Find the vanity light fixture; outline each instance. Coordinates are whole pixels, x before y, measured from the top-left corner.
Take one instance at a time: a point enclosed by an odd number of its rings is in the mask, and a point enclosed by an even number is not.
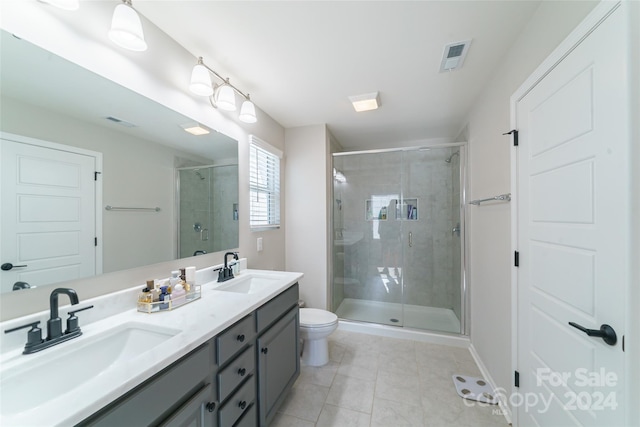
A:
[[[126,49],[134,51],[145,51],[147,48],[147,44],[144,39],[144,35],[140,18],[137,12],[133,9],[131,0],[122,0],[122,3],[116,6],[113,14],[111,28],[109,32],[109,38],[117,45]]]
[[[79,7],[79,0],[39,0],[43,3],[46,3],[64,10],[77,10]]]
[[[251,100],[249,94],[245,94],[232,84],[230,82],[228,78],[224,78],[218,73],[203,63],[203,58],[199,57],[196,64],[192,70],[191,79],[189,87],[192,92],[197,95],[209,97],[211,105],[215,108],[219,108],[226,111],[236,111],[236,104],[235,93],[241,95],[244,99],[239,116],[239,120],[245,123],[255,123],[257,119],[255,110],[255,106]],[[222,82],[214,86],[211,80],[210,73]]]
[[[361,112],[373,110],[377,109],[381,105],[380,102],[379,92],[375,92],[371,93],[363,94],[361,95],[349,96],[349,100],[351,101],[354,108],[356,112]]]
[[[193,123],[189,123],[181,125],[182,128],[187,132],[193,135],[199,136],[201,135],[205,135],[210,133],[210,129],[209,129],[205,126],[195,122]]]

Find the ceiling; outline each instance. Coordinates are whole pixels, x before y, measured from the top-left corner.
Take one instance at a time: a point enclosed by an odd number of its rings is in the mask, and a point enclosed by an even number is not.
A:
[[[536,10],[540,1],[275,1],[174,1],[138,0],[133,4],[137,10],[195,56],[203,56],[206,64],[224,76],[243,91],[251,94],[252,99],[260,109],[286,128],[325,123],[343,147],[351,149],[381,148],[408,145],[428,139],[452,140],[460,132],[469,109],[490,79],[511,45]],[[462,69],[440,73],[439,68],[445,44],[473,39]],[[381,106],[378,110],[356,113],[349,102],[348,96],[380,91]]]

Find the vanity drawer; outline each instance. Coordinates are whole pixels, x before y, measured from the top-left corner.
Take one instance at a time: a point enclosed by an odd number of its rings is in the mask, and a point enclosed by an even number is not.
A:
[[[241,419],[234,427],[255,427],[257,424],[257,405],[253,405],[252,407],[248,409]]]
[[[221,402],[225,400],[228,395],[244,380],[252,375],[255,370],[255,346],[250,346],[239,356],[230,362],[228,366],[218,373],[218,395]]]
[[[254,339],[255,333],[253,315],[253,313],[238,322],[217,336],[217,358],[218,366],[222,366],[228,359],[237,353]]]
[[[289,288],[258,309],[256,312],[256,319],[257,331],[260,332],[280,318],[284,313],[288,312],[290,308],[298,304],[299,294],[299,287],[297,282]]]
[[[245,411],[252,408],[255,404],[256,389],[255,382],[255,376],[252,376],[224,405],[219,411],[219,426],[232,426]]]

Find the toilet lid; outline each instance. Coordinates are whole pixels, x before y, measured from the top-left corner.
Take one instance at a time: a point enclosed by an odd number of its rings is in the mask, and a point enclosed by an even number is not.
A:
[[[307,327],[319,327],[329,325],[337,322],[338,318],[335,314],[325,310],[310,308],[300,308],[300,325]]]

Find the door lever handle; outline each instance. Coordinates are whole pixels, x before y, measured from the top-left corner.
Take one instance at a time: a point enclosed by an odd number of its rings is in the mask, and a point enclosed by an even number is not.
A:
[[[588,329],[574,322],[569,322],[569,326],[570,325],[584,332],[589,336],[602,338],[606,343],[612,346],[616,344],[617,340],[617,336],[614,329],[610,325],[602,324],[599,330],[593,329]]]

